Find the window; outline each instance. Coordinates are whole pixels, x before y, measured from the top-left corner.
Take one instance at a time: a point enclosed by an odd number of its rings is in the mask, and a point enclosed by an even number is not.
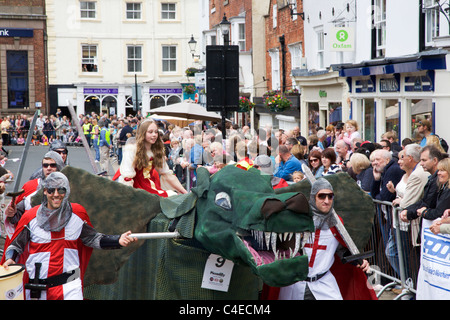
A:
[[[90,1],[81,1],[80,4],[80,10],[81,18],[88,19],[95,19],[96,17],[96,2]]]
[[[142,16],[142,4],[140,3],[126,3],[126,19],[131,20],[140,20]]]
[[[175,46],[163,46],[162,49],[162,71],[165,72],[176,72],[177,70],[176,66],[177,62],[177,47]]]
[[[425,40],[427,45],[432,45],[433,38],[439,36],[439,29],[440,17],[439,4],[434,1],[430,0],[424,0],[424,7],[426,23],[426,38]]]
[[[174,3],[162,3],[161,6],[161,18],[164,20],[172,20],[176,19],[176,4]]]
[[[317,32],[317,41],[318,39],[317,46],[318,44],[317,51],[317,68],[319,69],[323,69],[324,67],[324,32],[325,31],[321,30]]]
[[[95,45],[82,45],[82,72],[98,72],[97,57],[97,46]]]
[[[236,26],[238,26],[238,39],[237,39],[240,52],[241,51],[246,51],[246,44],[245,29],[245,25],[244,23],[240,23]]]
[[[374,25],[376,33],[376,56],[378,57],[385,56],[386,40],[386,0],[376,0],[375,13],[374,21]]]
[[[271,88],[273,90],[279,90],[280,88],[280,68],[279,51],[277,50],[270,50],[269,53],[271,60],[271,73],[272,71]]]
[[[142,72],[142,46],[127,46],[127,71],[130,72]]]
[[[29,100],[28,98],[29,94],[28,81],[28,51],[7,51],[7,71],[8,93],[8,108],[23,108],[28,107]]]
[[[289,45],[289,49],[291,57],[291,68],[294,69],[298,69],[302,68],[302,48],[301,44],[292,44],[294,45]]]
[[[273,5],[273,10],[272,8],[273,14],[273,28],[276,28],[277,26],[277,5]]]

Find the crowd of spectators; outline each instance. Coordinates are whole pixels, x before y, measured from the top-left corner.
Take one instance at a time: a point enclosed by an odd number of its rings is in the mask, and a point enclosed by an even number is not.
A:
[[[203,166],[212,174],[227,165],[234,165],[247,170],[252,166],[271,176],[273,188],[280,188],[305,179],[304,164],[308,167],[316,178],[343,172],[351,176],[362,190],[376,200],[389,202],[404,209],[401,214],[401,236],[412,253],[419,245],[420,226],[416,218],[434,219],[448,215],[449,197],[441,196],[448,188],[448,174],[446,181],[437,182],[437,165],[448,156],[441,140],[431,131],[432,125],[427,119],[418,123],[419,140],[407,138],[397,142],[396,132],[385,132],[378,143],[361,139],[357,121],[351,120],[344,123],[315,128],[304,137],[297,126],[290,130],[274,129],[268,126],[253,131],[247,126],[240,127],[227,122],[226,139],[222,139],[221,124],[196,122],[182,128],[165,121],[158,121],[161,136],[165,145],[167,163],[182,184],[189,188],[196,185],[196,168]],[[78,119],[70,120],[58,110],[57,114],[48,116],[40,115],[35,127],[30,129],[30,120],[25,115],[3,117],[1,124],[3,145],[22,144],[28,134],[33,134],[33,145],[47,145],[55,139],[59,139],[68,145],[80,143],[80,134],[84,134],[92,148],[98,146],[99,133],[98,122],[102,121],[109,130],[113,147],[110,156],[117,157],[119,165],[122,158],[122,149],[129,138],[135,135],[137,127],[144,117],[140,116],[108,116],[101,114],[80,115]],[[391,214],[379,207],[377,211],[377,220],[381,224],[386,255],[393,269],[399,274],[398,253],[394,239]],[[77,127],[73,121],[78,121],[83,132],[78,132]],[[408,254],[407,259],[417,259],[417,255]],[[413,236],[408,239],[408,231],[412,231]]]

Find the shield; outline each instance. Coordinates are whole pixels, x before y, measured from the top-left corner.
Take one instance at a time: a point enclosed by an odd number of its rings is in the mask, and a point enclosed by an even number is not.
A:
[[[186,101],[182,101],[184,102],[177,103],[162,107],[157,108],[150,110],[150,114],[157,114],[159,117],[164,116],[169,116],[183,118],[189,120],[216,121],[221,121],[222,118],[221,115],[215,112],[209,112],[205,108],[198,104]]]

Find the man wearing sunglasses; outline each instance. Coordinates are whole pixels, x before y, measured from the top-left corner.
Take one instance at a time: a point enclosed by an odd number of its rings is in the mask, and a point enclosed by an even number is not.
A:
[[[369,265],[365,259],[361,265],[342,264],[340,260],[348,251],[342,238],[340,237],[336,227],[337,222],[332,210],[334,199],[334,193],[332,185],[325,178],[319,178],[312,184],[309,202],[313,216],[315,231],[310,238],[304,240],[306,243],[304,249],[309,258],[309,272],[306,281],[300,281],[292,285],[281,288],[279,298],[282,300],[310,300],[375,299],[375,295],[373,291],[368,289],[366,283],[367,278],[363,272],[368,271]]]
[[[31,198],[37,191],[42,182],[50,173],[62,170],[64,166],[62,158],[59,154],[53,151],[49,151],[44,156],[41,169],[42,177],[37,178],[27,181],[21,188],[25,191],[20,195],[14,199],[13,199],[5,210],[5,214],[6,218],[5,223],[8,238],[10,238],[14,232],[16,225],[26,210],[31,209]],[[10,242],[7,239],[6,243]]]
[[[59,172],[53,172],[42,182],[43,196],[41,205],[34,207],[25,214],[18,224],[11,243],[6,249],[4,256],[6,260],[2,265],[6,268],[20,258],[25,264],[27,272],[24,276],[26,299],[60,300],[65,299],[83,299],[82,280],[93,248],[102,249],[119,249],[127,246],[138,239],[129,237],[131,230],[120,235],[107,235],[97,232],[92,225],[84,207],[78,204],[69,202],[70,190],[69,182],[66,176]]]
[[[63,166],[68,165],[68,150],[65,143],[59,140],[54,140],[51,144],[49,148],[49,151],[53,151],[57,153],[61,156],[63,164]],[[31,180],[39,178],[43,179],[45,177],[43,173],[42,168],[38,168],[30,177],[29,180]]]

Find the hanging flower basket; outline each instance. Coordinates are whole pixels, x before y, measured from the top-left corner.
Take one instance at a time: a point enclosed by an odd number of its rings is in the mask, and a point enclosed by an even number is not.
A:
[[[266,108],[273,112],[280,112],[287,111],[291,108],[292,104],[290,100],[283,96],[279,94],[274,95],[266,97],[264,103]]]
[[[192,94],[195,93],[196,89],[197,88],[193,85],[188,85],[184,87],[184,92],[188,94]]]
[[[248,99],[249,98],[244,97],[240,97],[239,102],[239,111],[237,112],[247,112],[251,111],[255,104]]]
[[[186,76],[188,77],[195,76],[196,73],[199,72],[199,69],[192,67],[188,68],[187,68],[185,72]]]
[[[270,90],[266,92],[265,92],[263,96],[264,97],[279,95],[280,93],[280,91],[278,90]]]
[[[299,90],[295,88],[287,90],[284,93],[285,95],[290,96],[299,95]]]

